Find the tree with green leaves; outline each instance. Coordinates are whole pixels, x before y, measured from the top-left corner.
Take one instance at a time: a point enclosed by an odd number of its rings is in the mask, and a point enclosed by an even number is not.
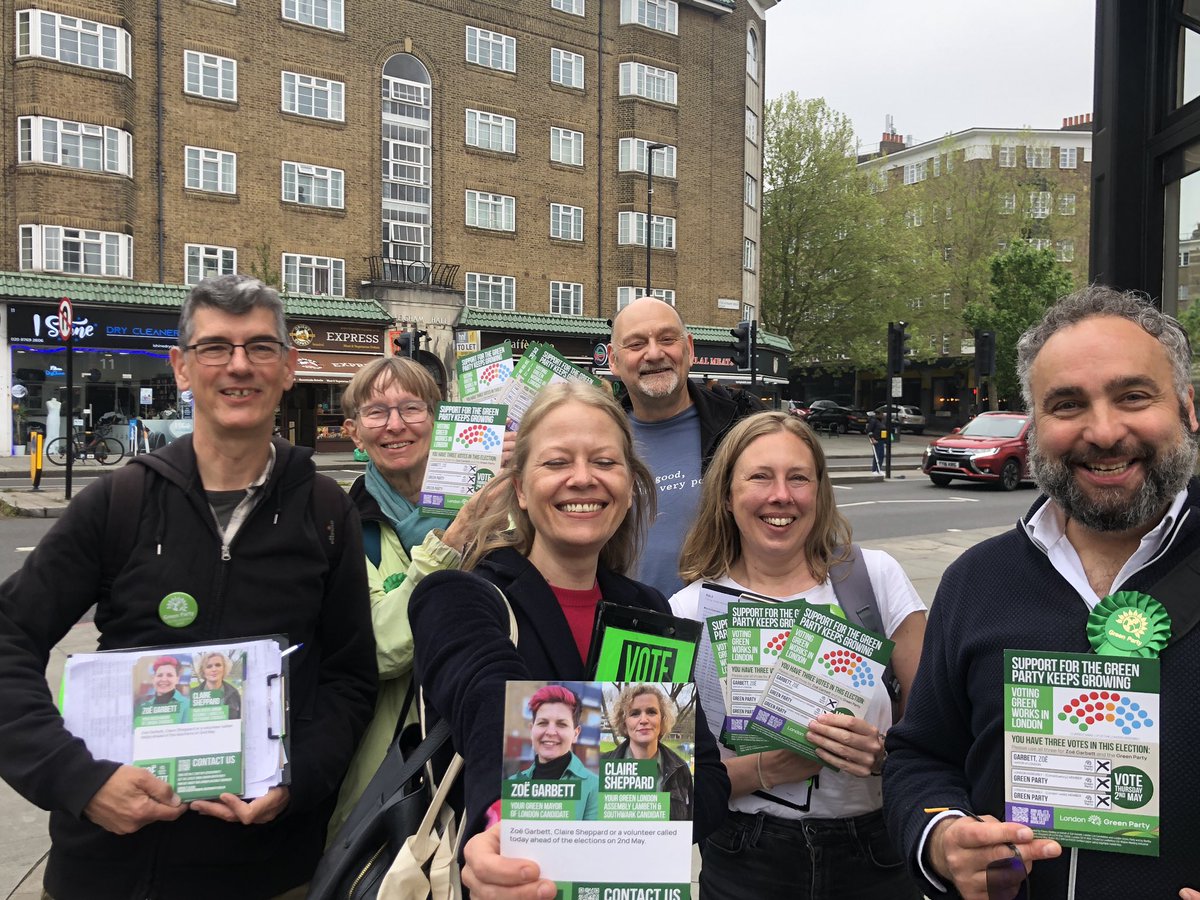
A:
[[[1005,398],[1012,409],[1021,407],[1020,388],[1016,373],[1016,345],[1022,333],[1042,318],[1046,310],[1055,300],[1071,291],[1073,286],[1071,274],[1056,258],[1056,254],[1051,249],[1036,249],[1024,241],[1019,240],[1010,244],[1004,252],[994,255],[990,261],[990,294],[987,302],[977,301],[966,304],[963,316],[969,328],[994,331],[996,348],[996,365],[990,393],[990,407],[996,410],[999,398]]]
[[[766,328],[791,339],[795,364],[832,370],[881,367],[886,356],[884,323],[895,316],[896,282],[908,274],[912,255],[904,230],[891,220],[891,210],[872,192],[867,177],[856,169],[854,132],[847,117],[829,107],[823,99],[805,100],[790,92],[767,103],[764,113],[764,133],[761,320]]]

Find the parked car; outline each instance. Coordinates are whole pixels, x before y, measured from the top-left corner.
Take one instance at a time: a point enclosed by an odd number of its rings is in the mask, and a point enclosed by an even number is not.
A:
[[[807,420],[814,410],[839,407],[843,405],[831,399],[819,399],[811,401],[791,401],[796,405],[795,414],[806,420]]]
[[[866,412],[857,408],[834,405],[816,407],[816,403],[822,401],[815,401],[805,421],[816,430],[826,430],[834,434],[843,434],[849,431],[855,431],[866,434],[868,420]]]
[[[955,478],[988,482],[1003,490],[1012,491],[1029,478],[1027,438],[1031,419],[1025,414],[1006,412],[983,412],[953,433],[930,443],[923,456],[922,468],[935,486],[946,486]]]
[[[927,420],[918,408],[914,406],[897,405],[892,407],[892,419],[897,431],[908,431],[915,434],[922,434]],[[884,404],[874,410],[881,419],[886,417],[888,406]]]

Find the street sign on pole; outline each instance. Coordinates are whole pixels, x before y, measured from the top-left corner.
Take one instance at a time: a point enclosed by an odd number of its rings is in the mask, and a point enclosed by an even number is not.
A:
[[[891,377],[891,397],[894,399],[900,399],[902,396],[902,378],[898,376]]]
[[[71,335],[73,323],[73,310],[71,302],[69,298],[63,297],[60,301],[58,309],[59,329],[60,336],[63,341],[68,340]]]

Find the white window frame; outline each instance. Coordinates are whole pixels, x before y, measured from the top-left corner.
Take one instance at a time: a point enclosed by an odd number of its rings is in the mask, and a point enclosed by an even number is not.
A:
[[[757,243],[748,237],[744,239],[743,262],[743,269],[751,272],[756,271],[757,259]]]
[[[583,166],[584,137],[582,132],[564,128],[552,126],[550,130],[550,161],[578,167]]]
[[[286,70],[281,72],[281,109],[286,113],[327,121],[345,121],[344,101],[345,93],[345,82],[316,77]],[[323,116],[318,110],[322,103],[327,113]]]
[[[550,79],[553,83],[580,90],[585,89],[585,59],[583,55],[552,46]]]
[[[752,27],[747,29],[746,56],[746,70],[747,74],[753,81],[757,83],[759,79],[759,42],[757,33]]]
[[[344,7],[343,0],[282,0],[282,17],[287,20],[329,31],[344,32]]]
[[[1009,192],[1002,195],[1000,212],[1003,214],[1012,214],[1016,212],[1017,206],[1016,192]]]
[[[620,24],[624,25],[628,24],[639,25],[654,30],[671,34],[678,34],[678,4],[673,0],[621,0],[620,17]]]
[[[185,187],[190,190],[216,193],[233,194],[237,193],[237,153],[189,145],[185,147],[185,160],[184,173]]]
[[[1033,191],[1029,193],[1029,205],[1028,214],[1029,218],[1042,219],[1049,217],[1051,211],[1052,197],[1050,191]]]
[[[184,93],[224,102],[237,102],[237,60],[198,51],[184,50]],[[212,93],[206,85],[206,79],[213,79]],[[195,67],[194,77],[191,71],[192,63]]]
[[[1058,211],[1060,215],[1068,216],[1072,216],[1076,215],[1077,202],[1075,193],[1071,192],[1067,192],[1059,195],[1058,200]]]
[[[550,4],[551,8],[571,15],[585,16],[585,0],[550,0]]]
[[[285,289],[295,293],[335,296],[345,296],[345,264],[344,259],[302,254],[282,253],[281,268]],[[319,290],[322,286],[328,290]],[[302,290],[303,286],[311,289]]]
[[[1059,262],[1069,263],[1074,261],[1075,255],[1075,243],[1073,239],[1061,239],[1055,242],[1056,257]]]
[[[1179,253],[1179,257],[1178,268],[1186,268],[1190,267],[1190,258],[1191,250],[1181,250]]]
[[[647,295],[644,286],[618,286],[617,307],[618,311],[624,308],[635,299]],[[659,289],[655,288],[650,291],[650,295],[670,304],[675,307],[675,291],[671,289]]]
[[[746,106],[746,114],[745,129],[746,139],[752,144],[757,146],[759,141],[759,115],[752,109]]]
[[[516,282],[514,277],[485,273],[467,272],[465,276],[465,288],[464,293],[465,305],[473,308],[502,311],[515,311],[515,290]]]
[[[237,273],[237,248],[185,243],[184,248],[184,284],[194,285],[205,277]]]
[[[465,224],[470,227],[502,231],[515,231],[515,197],[511,196],[473,190],[465,190]]]
[[[904,166],[903,183],[907,185],[918,183],[927,179],[927,164],[925,160],[915,161]]]
[[[635,96],[652,101],[675,106],[677,102],[677,72],[652,66],[637,62],[622,62],[620,66],[619,92],[621,96]]]
[[[1033,249],[1038,250],[1050,249],[1051,245],[1051,242],[1049,238],[1031,238],[1028,242]]]
[[[550,293],[549,312],[553,315],[576,316],[583,316],[583,287],[582,283],[550,281]]]
[[[467,108],[465,114],[465,141],[466,145],[482,149],[510,154],[515,153],[516,118],[475,109]]]
[[[619,172],[646,172],[648,148],[652,142],[641,138],[623,138],[619,140],[618,154]],[[652,154],[654,165],[653,177],[676,178],[677,148],[673,145],[666,145]]]
[[[1076,169],[1078,164],[1078,147],[1059,147],[1059,169]]]
[[[1045,146],[1027,145],[1025,149],[1025,156],[1026,168],[1032,169],[1049,168],[1051,164],[1051,147]]]
[[[34,9],[22,9],[16,13],[16,57],[21,58],[31,56],[55,60],[65,64],[119,73],[132,78],[132,37],[125,29],[82,18]]]
[[[281,163],[281,198],[285,202],[320,208],[337,209],[344,209],[344,170],[286,160]],[[317,201],[323,195],[326,202]]]
[[[1016,165],[1016,145],[1001,145],[998,149],[998,165],[1002,168],[1014,168]]]
[[[18,118],[18,163],[51,165],[93,172],[123,175],[132,178],[132,134],[121,129],[41,116],[23,116]],[[84,153],[93,149],[94,142],[98,142],[98,153]],[[95,160],[95,165],[84,164],[90,159]]]
[[[756,209],[758,204],[758,181],[753,175],[748,172],[745,173],[744,188],[744,201],[745,205],[752,209]]]
[[[465,48],[465,57],[467,62],[496,70],[516,73],[516,38],[504,34],[468,25],[466,29]]]
[[[646,213],[633,211],[619,212],[618,231],[618,245],[646,246]],[[672,250],[676,249],[676,238],[675,234],[676,222],[674,217],[654,215],[651,224],[651,249]]]
[[[556,203],[550,203],[550,237],[555,239],[579,242],[583,240],[584,212],[583,207]]]
[[[20,269],[24,271],[49,272],[77,275],[92,275],[105,277],[132,278],[132,237],[126,234],[48,225],[20,225],[19,230]]]

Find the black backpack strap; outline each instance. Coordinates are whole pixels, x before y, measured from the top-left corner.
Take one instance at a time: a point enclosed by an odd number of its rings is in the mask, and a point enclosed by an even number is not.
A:
[[[107,488],[107,507],[100,588],[100,599],[107,599],[116,578],[132,554],[139,526],[146,482],[151,470],[139,464],[127,464],[104,478]]]
[[[345,493],[335,481],[318,473],[314,475],[310,496],[312,516],[331,569],[339,564],[343,544],[341,530],[345,521]]]
[[[835,562],[830,569],[830,577],[838,603],[849,619],[867,630],[886,637],[876,594],[870,580],[861,546],[852,542],[849,548],[850,554],[847,559]],[[883,675],[883,681],[892,704],[893,723],[899,720],[901,711],[899,706],[900,686],[890,659]]]

